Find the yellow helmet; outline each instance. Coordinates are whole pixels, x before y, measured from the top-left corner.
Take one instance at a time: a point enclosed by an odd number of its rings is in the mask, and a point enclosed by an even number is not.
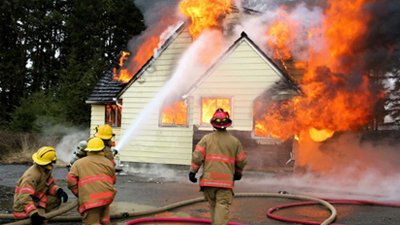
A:
[[[97,137],[93,137],[95,138],[90,139],[87,144],[87,148],[86,146],[85,151],[102,151],[105,147],[103,140]]]
[[[99,127],[95,136],[100,138],[104,140],[108,140],[112,138],[113,136],[113,130],[110,125],[106,124],[104,125]]]
[[[44,146],[46,147],[41,147],[37,152],[32,155],[32,158],[36,164],[41,165],[49,165],[47,164],[55,163],[57,159],[55,152],[55,149],[52,147]]]

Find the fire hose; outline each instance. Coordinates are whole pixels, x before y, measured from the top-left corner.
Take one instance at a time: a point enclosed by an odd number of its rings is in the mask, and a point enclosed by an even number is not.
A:
[[[239,193],[234,195],[237,197],[267,197],[288,198],[300,200],[306,200],[307,202],[294,203],[277,206],[269,209],[267,213],[267,216],[273,219],[286,222],[306,224],[320,224],[324,225],[328,224],[337,225],[344,225],[342,224],[335,224],[331,223],[336,219],[336,209],[330,204],[345,204],[368,205],[376,205],[396,207],[400,207],[400,203],[385,203],[373,201],[357,200],[343,199],[345,200],[335,199],[322,199],[304,196],[287,194],[265,193]],[[321,204],[328,208],[331,212],[331,216],[321,223],[319,222],[299,220],[280,217],[272,214],[274,211],[286,208],[299,206],[314,205],[316,204]],[[136,217],[168,211],[168,210],[204,201],[203,196],[198,198],[190,199],[165,206],[149,210],[117,213],[111,215],[111,219],[116,219]],[[78,200],[75,201],[59,209],[44,215],[44,216],[52,221],[80,221],[82,220],[81,216],[58,216],[76,207],[78,203]],[[138,224],[146,222],[185,222],[209,224],[211,220],[187,218],[145,218],[141,219],[136,219],[125,224],[128,225]],[[27,219],[7,224],[11,225],[30,224],[30,219]],[[0,214],[0,219],[10,220],[15,219],[13,215],[7,214]],[[229,225],[245,225],[243,224],[230,222]]]
[[[327,208],[331,211],[331,215],[324,221],[319,224],[324,225],[329,224],[336,219],[337,212],[335,208],[331,204],[324,200],[316,198],[298,195],[285,194],[269,193],[237,193],[234,197],[253,197],[286,198],[316,202],[316,203],[321,204]],[[117,219],[135,217],[158,213],[170,210],[176,208],[200,202],[205,202],[204,197],[201,197],[182,201],[165,206],[153,209],[140,211],[122,212],[117,213],[110,215],[111,219]],[[83,217],[79,216],[58,216],[77,206],[77,200],[55,211],[45,214],[44,216],[52,221],[81,221]],[[26,219],[20,221],[7,224],[11,225],[30,224],[30,219]],[[13,215],[7,214],[0,215],[0,219],[14,219]],[[173,221],[174,217],[167,220]]]
[[[272,214],[274,211],[286,208],[294,207],[299,206],[314,205],[319,203],[313,202],[299,202],[301,203],[296,203],[286,204],[271,208],[267,211],[267,216],[273,219],[282,221],[287,222],[305,224],[320,224],[319,222],[291,219],[277,216]],[[342,204],[363,205],[376,205],[385,206],[396,207],[400,207],[400,203],[388,203],[372,201],[361,200],[341,199],[327,199],[325,198],[321,200],[324,200],[331,204]],[[332,223],[332,225],[346,225],[344,224],[340,224]]]

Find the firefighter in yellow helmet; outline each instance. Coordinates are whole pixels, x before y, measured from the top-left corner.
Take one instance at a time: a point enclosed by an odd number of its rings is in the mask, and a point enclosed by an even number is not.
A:
[[[203,165],[203,174],[200,178],[200,187],[203,192],[204,197],[208,202],[210,206],[210,212],[212,224],[224,225],[228,224],[229,212],[229,207],[232,203],[234,194],[233,195],[234,181],[241,179],[242,173],[247,161],[242,145],[238,139],[230,134],[226,130],[232,123],[228,113],[219,107],[214,114],[210,122],[215,129],[215,131],[204,136],[197,145],[192,155],[192,161],[189,174],[189,180],[195,184],[197,181],[196,174]]]
[[[115,167],[116,163],[114,157],[118,152],[117,150],[111,151],[112,143],[113,143],[111,139],[114,137],[114,134],[111,126],[107,124],[104,125],[95,127],[96,132],[94,136],[102,139],[105,145],[104,153],[105,157],[111,160]],[[79,142],[79,143],[70,160],[70,164],[66,166],[69,171],[71,167],[74,162],[86,156],[86,152],[84,149],[86,148],[87,144],[87,143],[91,138],[88,140]]]
[[[115,195],[117,191],[114,185],[116,181],[115,168],[111,161],[104,157],[104,152],[105,146],[103,141],[98,137],[94,137],[88,141],[86,149],[87,156],[76,161],[72,166],[67,176],[67,181],[68,187],[78,198],[78,211],[82,216],[83,224],[110,224],[110,209],[109,205],[113,202]]]
[[[38,225],[47,224],[47,220],[43,215],[60,207],[62,197],[64,204],[68,199],[68,195],[64,192],[62,188],[58,187],[52,175],[53,166],[56,162],[57,158],[56,157],[55,148],[46,146],[41,148],[36,152],[32,156],[34,163],[30,168],[26,170],[20,179],[18,180],[14,196],[13,212],[16,219],[24,219],[30,217],[32,225]]]
[[[114,135],[113,130],[111,126],[107,124],[100,126],[97,130],[95,137],[101,138],[103,140],[105,147],[104,151],[105,157],[111,160],[115,167],[116,163],[114,157],[118,152],[116,151],[118,150],[114,150],[114,153],[111,149],[112,145],[112,140],[111,140]]]

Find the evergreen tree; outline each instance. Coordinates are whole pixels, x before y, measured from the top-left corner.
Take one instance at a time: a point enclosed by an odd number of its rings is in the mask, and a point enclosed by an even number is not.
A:
[[[131,0],[48,0],[34,1],[12,0],[0,0],[0,56],[0,98],[2,106],[0,110],[0,128],[4,129],[8,124],[10,129],[25,131],[39,131],[33,120],[43,116],[58,117],[55,121],[65,120],[76,125],[89,125],[90,107],[84,101],[90,94],[94,86],[118,54],[127,44],[129,39],[138,34],[145,29],[142,16]],[[34,101],[41,101],[53,104],[58,107],[47,107],[46,112],[37,109],[25,110]],[[33,104],[32,107],[39,107],[41,104]],[[28,116],[30,111],[33,115]]]

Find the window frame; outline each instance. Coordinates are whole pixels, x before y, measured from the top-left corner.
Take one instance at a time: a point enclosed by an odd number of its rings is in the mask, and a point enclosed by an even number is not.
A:
[[[122,123],[122,100],[119,100],[118,104],[115,103],[105,104],[105,111],[104,124],[107,124],[115,128],[120,128]],[[109,111],[108,109],[110,106],[113,110],[113,114],[110,116],[114,117],[110,120],[108,120],[109,115]],[[114,121],[115,122],[110,122],[110,121]]]
[[[189,105],[187,100],[185,99],[181,99],[179,100],[171,101],[167,101],[162,104],[159,111],[159,127],[188,127],[189,125]],[[176,102],[184,102],[184,103],[186,106],[186,124],[175,124],[175,120],[174,119],[174,123],[170,124],[164,124],[162,121],[162,115],[164,107],[165,106],[169,106],[170,104],[174,104],[174,106]],[[175,110],[175,108],[173,109]],[[173,111],[175,112],[177,111]],[[174,117],[175,119],[175,116]]]
[[[229,99],[230,103],[230,108],[229,115],[231,120],[234,121],[233,118],[233,100],[234,100],[233,96],[203,96],[201,97],[200,98],[200,102],[199,119],[199,123],[201,127],[207,127],[211,125],[211,123],[210,122],[206,123],[203,123],[202,119],[203,115],[203,99]],[[216,107],[213,112],[214,113],[215,111],[218,107]],[[233,126],[233,121],[231,126],[232,128]]]

